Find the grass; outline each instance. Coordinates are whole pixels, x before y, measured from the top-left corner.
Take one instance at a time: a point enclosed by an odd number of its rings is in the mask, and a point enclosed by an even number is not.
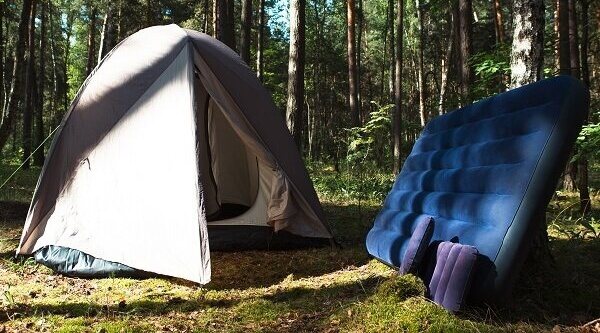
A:
[[[584,324],[600,316],[600,214],[598,210],[583,220],[576,214],[576,195],[560,192],[549,207],[549,231],[554,262],[552,266],[539,271],[526,270],[519,281],[512,305],[503,308],[472,307],[457,315],[450,314],[423,297],[424,287],[420,280],[412,276],[399,276],[391,269],[370,258],[364,248],[364,235],[369,228],[392,181],[391,176],[379,174],[364,175],[362,183],[350,174],[336,172],[324,165],[314,165],[311,171],[330,223],[343,249],[312,249],[297,251],[212,253],[213,282],[203,287],[175,279],[149,279],[139,280],[116,278],[86,280],[60,276],[30,260],[17,260],[13,258],[37,175],[36,169],[18,174],[7,189],[0,190],[0,331],[107,332],[185,331],[194,332],[339,332],[421,331],[442,332],[497,332],[580,331]],[[14,166],[0,166],[0,180],[4,179]],[[595,189],[594,207],[600,206],[600,200]]]

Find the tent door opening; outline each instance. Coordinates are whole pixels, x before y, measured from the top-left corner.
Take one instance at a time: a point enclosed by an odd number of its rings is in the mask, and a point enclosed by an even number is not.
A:
[[[198,156],[199,176],[199,181],[203,195],[207,222],[216,222],[241,216],[249,210],[255,203],[259,188],[259,165],[257,157],[250,151],[238,135],[222,109],[209,95],[196,74],[195,78],[196,122],[196,140]]]

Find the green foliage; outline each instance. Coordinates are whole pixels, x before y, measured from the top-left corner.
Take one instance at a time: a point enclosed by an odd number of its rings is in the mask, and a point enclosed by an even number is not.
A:
[[[379,106],[376,102],[371,102],[377,106],[376,110],[370,113],[369,119],[366,124],[360,127],[355,127],[347,129],[348,135],[347,162],[353,164],[366,162],[365,161],[377,152],[373,153],[374,146],[381,142],[390,142],[391,124],[391,111],[395,107],[392,105]],[[386,151],[383,157],[390,157],[390,152]]]
[[[474,85],[472,94],[473,100],[478,100],[501,92],[507,89],[508,78],[510,78],[510,45],[506,43],[495,47],[491,50],[478,53],[472,56],[470,60],[477,78]]]
[[[592,124],[584,125],[579,135],[576,142],[577,150],[577,155],[573,158],[576,159],[582,156],[589,159],[593,159],[597,160],[600,156],[600,123],[596,123]]]

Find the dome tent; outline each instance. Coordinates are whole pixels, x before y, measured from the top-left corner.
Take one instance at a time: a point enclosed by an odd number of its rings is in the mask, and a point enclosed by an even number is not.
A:
[[[83,84],[53,141],[36,187],[17,253],[34,255],[38,261],[69,275],[99,276],[112,274],[130,275],[140,271],[176,277],[204,284],[210,281],[210,249],[293,247],[326,244],[332,240],[320,204],[297,149],[268,93],[238,55],[222,43],[205,34],[170,25],[151,27],[137,32],[114,48]]]

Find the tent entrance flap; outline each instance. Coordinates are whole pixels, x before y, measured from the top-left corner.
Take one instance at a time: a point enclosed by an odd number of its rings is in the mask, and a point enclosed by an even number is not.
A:
[[[257,157],[248,149],[243,141],[236,133],[233,126],[224,115],[223,111],[214,101],[203,86],[197,76],[195,82],[197,137],[197,159],[200,171],[199,180],[203,190],[207,222],[213,222],[237,217],[242,215],[250,209],[256,201],[259,187],[259,167]]]

